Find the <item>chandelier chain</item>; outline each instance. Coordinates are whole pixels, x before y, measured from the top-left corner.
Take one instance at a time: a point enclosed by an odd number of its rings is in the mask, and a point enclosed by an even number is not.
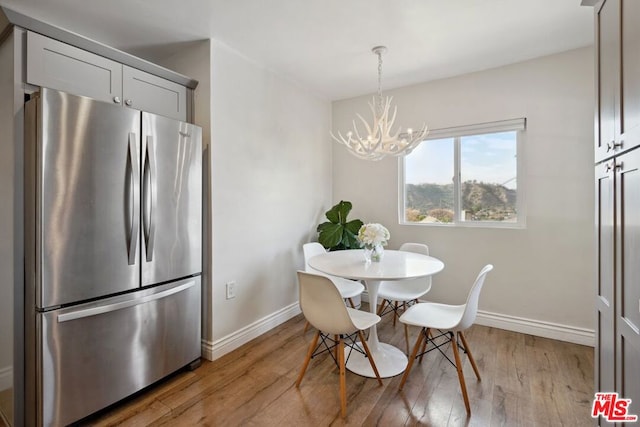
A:
[[[383,102],[382,91],[382,52],[383,51],[379,50],[375,53],[377,53],[378,59],[378,104],[377,106],[378,112],[381,112]]]

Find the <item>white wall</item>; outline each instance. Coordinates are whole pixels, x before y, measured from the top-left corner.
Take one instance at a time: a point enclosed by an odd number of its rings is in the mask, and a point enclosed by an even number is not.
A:
[[[219,357],[298,313],[298,296],[295,270],[303,268],[301,245],[316,238],[315,228],[331,204],[332,146],[327,139],[331,117],[331,104],[303,88],[217,41],[212,40],[180,46],[179,53],[161,59],[156,54],[153,60],[171,69],[199,80],[195,100],[196,115],[195,123],[203,127],[203,139],[209,141],[204,164],[208,176],[209,218],[204,219],[212,233],[205,238],[210,241],[205,247],[203,309],[203,356],[212,359]],[[225,292],[226,282],[236,281],[236,297],[227,301]]]
[[[243,328],[254,327],[276,313],[289,307],[297,313],[297,288],[295,270],[303,267],[301,245],[315,235],[315,228],[324,211],[331,205],[331,146],[327,141],[327,133],[330,128],[330,103],[318,98],[308,91],[241,55],[221,43],[214,42],[212,53],[212,121],[211,146],[213,245],[213,347],[222,344],[227,337]],[[236,281],[236,299],[225,300],[225,283]]]
[[[562,329],[559,335],[549,335],[562,338],[562,331],[586,336],[586,343],[592,343],[594,323],[594,206],[593,137],[594,100],[593,48],[584,48],[517,64],[384,92],[393,96],[398,108],[397,124],[415,129],[425,122],[433,129],[522,117],[527,117],[524,177],[517,183],[526,187],[527,229],[454,228],[398,225],[398,163],[395,158],[371,163],[357,159],[337,144],[333,151],[333,200],[351,200],[354,205],[353,218],[359,217],[366,222],[381,222],[389,228],[391,234],[390,249],[408,241],[420,241],[428,244],[433,255],[445,261],[446,269],[435,277],[429,299],[450,303],[463,302],[471,283],[484,263],[494,263],[495,269],[488,278],[480,302],[480,310],[497,314],[502,326],[537,333],[518,324],[523,317],[538,329]],[[356,112],[368,113],[369,96],[333,102],[333,130],[343,132],[349,129]]]

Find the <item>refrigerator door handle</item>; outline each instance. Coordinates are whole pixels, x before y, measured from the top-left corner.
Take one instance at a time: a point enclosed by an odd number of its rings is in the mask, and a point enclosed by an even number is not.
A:
[[[153,256],[156,224],[155,224],[156,194],[157,189],[156,180],[156,165],[154,141],[154,137],[149,135],[146,139],[146,157],[144,187],[145,194],[144,198],[145,202],[144,216],[145,228],[144,226],[146,253],[146,262],[152,262]]]
[[[195,285],[198,282],[194,280],[158,293],[153,294],[142,297],[105,305],[90,308],[82,309],[58,315],[57,318],[58,323],[94,316],[127,308],[157,300],[176,294]]]
[[[137,245],[139,233],[140,221],[140,194],[139,196],[140,181],[139,162],[137,144],[137,138],[135,132],[129,132],[129,158],[131,167],[130,171],[131,175],[131,188],[133,195],[133,209],[130,234],[128,248],[128,265],[134,265],[136,261]]]

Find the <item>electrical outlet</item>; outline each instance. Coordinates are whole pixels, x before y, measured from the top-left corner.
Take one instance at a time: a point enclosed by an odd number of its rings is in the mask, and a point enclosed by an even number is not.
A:
[[[232,299],[236,297],[236,281],[226,282],[226,299]]]

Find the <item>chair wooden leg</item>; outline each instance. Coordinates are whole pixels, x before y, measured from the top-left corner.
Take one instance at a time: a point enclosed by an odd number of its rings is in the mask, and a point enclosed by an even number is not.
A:
[[[310,324],[307,320],[304,328],[303,333],[304,334],[305,334],[309,328],[310,326]]]
[[[300,373],[298,378],[296,382],[296,387],[299,387],[307,368],[313,354],[313,352],[316,346],[320,336],[320,331],[317,331],[313,339],[304,362]]]
[[[411,369],[414,361],[417,355],[419,348],[421,347],[422,341],[424,338],[425,329],[424,328],[420,331],[415,345],[411,356],[409,357],[408,364],[403,375],[401,382],[399,386],[399,390],[402,390]],[[427,331],[428,334],[428,328]]]
[[[341,336],[339,336],[338,341],[338,352],[340,384],[341,417],[342,415],[343,419],[346,415],[346,378],[345,367],[344,348],[344,344]]]
[[[405,322],[404,326],[405,342],[406,349],[406,353],[405,354],[409,355],[409,341],[408,330],[408,326]]]
[[[423,359],[426,348],[428,344],[429,337],[431,337],[432,339],[431,330],[429,329],[427,329],[427,335],[424,339],[422,348],[420,352],[421,354],[419,360],[419,364],[421,364]]]
[[[348,298],[348,301],[351,307],[351,308],[355,309],[356,308],[354,303],[352,299],[353,298]]]
[[[465,382],[458,348],[456,339],[453,333],[451,333],[451,346],[452,346],[456,364],[456,367],[459,379],[460,385],[464,400],[467,413],[469,415],[471,414],[469,400],[468,396]]]
[[[393,312],[393,325],[395,328],[397,315],[398,306],[398,302],[396,301],[394,305],[395,308]]]
[[[383,299],[381,303],[377,312],[377,315],[380,316],[381,316],[384,308],[387,301],[388,300]]]
[[[367,344],[363,334],[361,330],[359,330],[358,333],[360,339],[364,350],[366,355],[373,370],[380,386],[384,385],[383,384],[381,380],[380,375],[372,355]]]
[[[471,352],[470,348],[462,331],[459,331],[458,334],[463,344],[465,351],[474,371],[479,382],[480,380],[481,382],[481,378],[476,364]]]

